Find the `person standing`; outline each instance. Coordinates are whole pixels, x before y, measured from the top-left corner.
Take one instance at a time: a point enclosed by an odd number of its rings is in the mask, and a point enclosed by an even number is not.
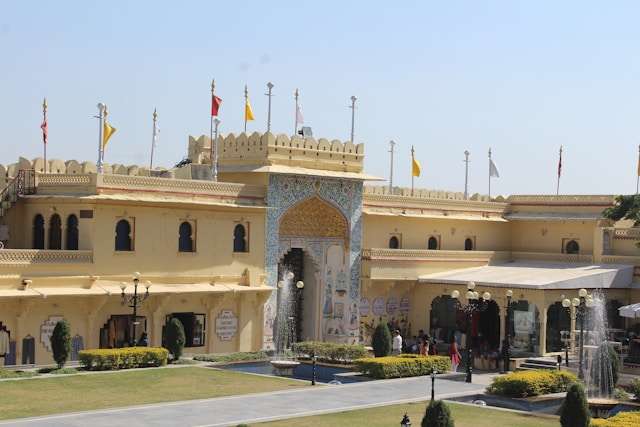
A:
[[[397,355],[401,354],[402,348],[402,337],[400,336],[400,332],[397,328],[394,332],[393,336],[392,345],[392,355]]]
[[[420,355],[425,356],[427,356],[429,351],[429,341],[423,336],[420,340]]]
[[[452,368],[452,372],[457,372],[457,368],[460,363],[461,359],[461,355],[460,355],[457,343],[455,339],[453,339],[450,345],[449,352],[451,360]]]

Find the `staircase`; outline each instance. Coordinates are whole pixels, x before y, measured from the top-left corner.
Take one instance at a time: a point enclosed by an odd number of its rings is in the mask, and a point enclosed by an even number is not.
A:
[[[5,188],[0,191],[0,250],[5,246],[8,239],[8,234],[4,219],[8,211],[18,200],[23,195],[35,194],[36,190],[35,174],[35,170],[19,170],[16,176],[9,182]]]
[[[527,370],[537,370],[541,369],[556,370],[557,368],[557,360],[555,356],[548,357],[537,357],[527,358],[520,366],[516,369],[520,371]],[[563,359],[561,368],[564,365],[564,357]]]

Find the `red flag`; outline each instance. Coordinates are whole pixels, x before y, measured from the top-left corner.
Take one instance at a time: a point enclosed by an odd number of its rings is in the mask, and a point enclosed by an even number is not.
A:
[[[48,125],[47,121],[46,116],[45,116],[44,120],[41,125],[40,128],[41,126],[43,137],[43,143],[46,144],[47,144],[48,131]]]
[[[561,175],[562,167],[562,146],[561,146],[559,151],[559,155],[558,172],[558,177],[562,176]]]
[[[221,105],[222,101],[222,99],[214,95],[212,95],[212,97],[211,116],[218,116],[219,109]]]

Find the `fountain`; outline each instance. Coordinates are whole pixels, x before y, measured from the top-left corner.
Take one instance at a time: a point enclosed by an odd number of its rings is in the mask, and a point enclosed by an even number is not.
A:
[[[283,376],[292,376],[296,367],[300,364],[292,355],[291,349],[292,345],[296,340],[295,333],[296,323],[295,314],[295,290],[304,288],[304,283],[300,281],[293,283],[294,275],[292,271],[284,270],[283,279],[278,282],[278,297],[276,321],[275,342],[275,353],[274,358],[270,362],[276,375]]]

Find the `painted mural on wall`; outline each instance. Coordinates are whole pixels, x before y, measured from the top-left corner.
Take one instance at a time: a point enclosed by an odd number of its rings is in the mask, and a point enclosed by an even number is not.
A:
[[[267,197],[269,209],[267,213],[266,256],[267,285],[276,288],[278,261],[292,248],[302,248],[313,260],[319,271],[317,283],[320,299],[320,340],[356,343],[359,339],[359,301],[360,297],[359,284],[361,240],[362,182],[337,179],[283,175],[270,175]],[[264,306],[264,348],[273,348],[273,327],[276,310],[276,294],[275,291]],[[298,211],[298,216],[289,217],[292,211]],[[287,232],[281,233],[281,220]],[[324,212],[317,207],[325,204]],[[317,226],[321,220],[323,226]]]

